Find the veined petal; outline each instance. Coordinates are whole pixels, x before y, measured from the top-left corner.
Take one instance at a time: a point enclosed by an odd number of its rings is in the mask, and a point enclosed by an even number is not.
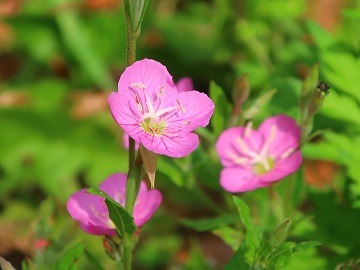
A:
[[[168,120],[170,126],[181,128],[185,132],[190,132],[194,130],[199,127],[204,127],[208,125],[211,117],[214,111],[215,106],[213,102],[206,94],[195,91],[190,91],[186,92],[178,93],[177,99],[183,108],[184,109],[183,113],[179,112]]]
[[[159,137],[148,135],[141,138],[141,142],[145,148],[158,154],[167,155],[167,156],[179,158],[187,155],[195,150],[199,143],[199,139],[197,135],[193,133],[183,134],[181,133],[177,136],[172,136],[162,135]]]
[[[153,101],[157,96],[163,87],[163,99],[167,102],[171,102],[175,101],[174,98],[176,98],[177,90],[172,80],[172,77],[167,70],[167,68],[160,63],[154,60],[148,59],[142,59],[144,60],[137,61],[132,65],[126,68],[119,80],[118,85],[118,92],[122,94],[125,92],[129,91],[130,88],[137,90],[141,93],[141,91],[146,90],[148,95]],[[144,101],[143,99],[143,95],[140,95],[140,99]]]
[[[289,149],[297,149],[299,146],[299,142],[301,134],[300,133],[300,129],[294,119],[284,114],[281,114],[276,116],[269,118],[263,122],[259,128],[259,131],[263,136],[265,140],[269,137],[271,133],[271,129],[275,126],[276,130],[275,135],[268,149],[268,153],[275,158],[279,157],[285,152]]]
[[[299,169],[302,162],[302,158],[301,151],[298,150],[286,158],[279,160],[276,161],[275,168],[269,172],[265,174],[260,176],[260,181],[263,183],[269,183],[274,182],[280,180],[289,175],[295,172]]]
[[[227,167],[222,170],[220,177],[220,184],[226,191],[234,193],[254,190],[258,188],[264,187],[270,185],[267,183],[263,183],[259,181],[259,177],[253,174],[250,170],[246,170],[236,167]]]

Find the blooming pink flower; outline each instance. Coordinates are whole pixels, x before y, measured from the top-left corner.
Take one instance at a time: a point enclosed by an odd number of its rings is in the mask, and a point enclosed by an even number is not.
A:
[[[67,208],[72,218],[80,224],[81,229],[90,234],[97,235],[107,235],[112,236],[116,235],[116,231],[115,226],[110,219],[106,204],[104,198],[92,194],[86,193],[87,188],[85,188],[71,195],[67,203]],[[140,188],[135,204],[133,216],[134,216],[134,221],[137,227],[141,226],[149,220],[160,205],[162,200],[162,196],[159,191],[155,189],[148,191],[146,184],[142,181]],[[123,207],[125,204],[126,184],[127,178],[126,174],[116,173],[109,176],[100,184],[99,189],[106,193]]]
[[[188,77],[184,77],[180,79],[179,80],[176,84],[177,89],[178,93],[181,92],[192,91],[193,89],[193,83],[191,78]],[[129,136],[128,134],[124,132],[123,135],[123,144],[126,149],[129,149]],[[137,141],[135,144],[135,150],[137,151],[139,147],[139,143]]]
[[[257,131],[252,129],[251,124],[245,127],[234,127],[224,131],[220,136],[216,144],[216,148],[220,158],[221,162],[225,168],[221,171],[220,182],[221,186],[226,190],[230,192],[242,192],[257,189],[257,188],[269,186],[271,182],[277,181],[298,170],[301,164],[302,160],[301,152],[298,150],[300,137],[300,129],[292,118],[282,114],[267,119],[261,125]]]
[[[118,83],[118,92],[110,93],[109,100],[110,107],[113,117],[129,136],[149,150],[155,153],[167,155],[173,157],[182,157],[195,150],[199,143],[199,139],[197,135],[191,132],[198,127],[203,127],[207,125],[214,110],[214,104],[207,95],[196,91],[178,92],[176,86],[173,84],[172,77],[164,66],[153,60],[146,59],[136,62],[127,68],[121,76]]]

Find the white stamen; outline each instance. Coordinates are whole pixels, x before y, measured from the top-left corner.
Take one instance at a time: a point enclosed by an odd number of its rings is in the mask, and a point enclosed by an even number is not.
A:
[[[244,157],[242,158],[238,156],[229,150],[228,149],[227,153],[230,159],[235,163],[239,165],[245,165],[249,163],[249,159]]]
[[[138,87],[142,89],[145,89],[147,87],[143,84],[139,83],[132,83],[131,86],[134,87]]]
[[[258,154],[250,150],[249,149],[242,138],[237,136],[236,141],[240,147],[240,150],[245,154],[251,157],[256,158],[258,157]]]
[[[295,148],[291,148],[287,150],[279,157],[282,159],[286,158],[291,154],[294,152]]]
[[[265,157],[267,153],[270,146],[272,142],[275,137],[277,129],[275,125],[274,125],[272,126],[271,127],[271,128],[269,136],[265,142],[261,150],[260,155],[261,156]]]
[[[190,123],[190,121],[188,120],[184,122],[184,125],[189,125]]]

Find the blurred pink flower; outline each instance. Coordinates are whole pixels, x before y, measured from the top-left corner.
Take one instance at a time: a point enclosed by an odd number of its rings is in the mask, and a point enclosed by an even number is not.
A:
[[[289,175],[298,170],[301,164],[302,160],[301,152],[298,150],[300,137],[300,129],[297,125],[294,119],[282,114],[267,119],[261,125],[257,131],[252,129],[251,123],[245,127],[234,127],[224,131],[220,136],[216,144],[216,148],[222,164],[225,168],[221,171],[220,182],[221,186],[226,190],[230,192],[241,192],[248,191],[263,187],[269,186],[272,182],[277,181]]]
[[[194,89],[192,79],[188,77],[184,77],[180,79],[179,79],[177,83],[176,84],[177,89],[178,93],[183,92],[192,91]]]
[[[116,231],[115,226],[110,219],[106,204],[104,198],[92,194],[86,193],[87,189],[85,188],[71,195],[67,203],[67,208],[72,218],[80,224],[81,229],[90,234],[97,235],[103,235],[116,236]],[[137,227],[140,227],[149,220],[161,204],[162,196],[160,192],[154,189],[149,191],[145,183],[142,181],[140,188],[135,204],[134,211],[134,221]],[[125,199],[127,175],[120,173],[116,173],[109,176],[100,184],[99,189],[107,193],[110,197],[123,206],[125,205]]]
[[[111,93],[109,97],[110,110],[115,121],[123,128],[125,132],[137,142],[142,144],[147,149],[155,153],[175,157],[183,157],[195,150],[199,143],[199,137],[191,131],[199,127],[204,127],[208,125],[211,116],[214,110],[214,104],[209,97],[205,94],[195,91],[178,92],[176,86],[173,84],[172,77],[168,72],[165,66],[153,60],[145,59],[136,62],[131,66],[127,67],[121,76],[118,83],[118,92]]]

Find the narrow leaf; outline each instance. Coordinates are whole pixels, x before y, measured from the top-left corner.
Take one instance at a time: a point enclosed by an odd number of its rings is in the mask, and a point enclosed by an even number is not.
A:
[[[94,269],[99,270],[105,270],[100,264],[97,258],[92,255],[89,251],[85,250],[85,253],[87,257],[88,261],[92,266]]]
[[[246,246],[244,242],[243,243],[234,255],[230,260],[224,267],[224,270],[246,270],[250,269],[249,265],[247,263],[246,265],[245,258]]]
[[[222,88],[215,83],[216,82],[211,82],[210,85],[210,97],[214,102],[216,108],[213,115],[211,119],[211,125],[213,129],[216,136],[218,136],[221,132],[227,128],[228,119],[230,115],[231,111],[231,106]]]
[[[276,89],[273,89],[266,92],[258,98],[255,101],[252,105],[252,106],[246,109],[244,113],[244,118],[247,119],[253,119],[255,116],[260,110],[273,96],[277,91]]]

